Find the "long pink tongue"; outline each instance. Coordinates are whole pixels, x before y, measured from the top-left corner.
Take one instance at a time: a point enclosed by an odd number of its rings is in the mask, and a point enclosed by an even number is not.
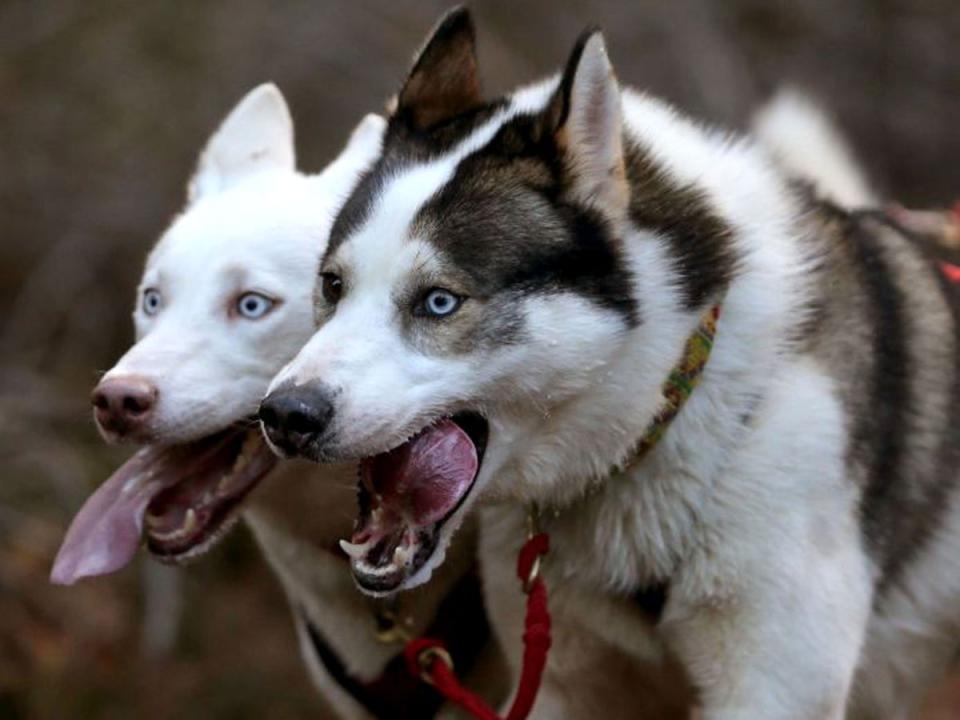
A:
[[[363,482],[381,504],[414,524],[422,526],[439,521],[455,508],[468,491],[475,477],[478,466],[477,450],[468,435],[453,421],[446,419],[426,429],[405,444],[389,452],[364,461],[361,468]]]
[[[55,561],[50,577],[52,583],[69,585],[84,577],[106,574],[119,570],[130,562],[138,549],[142,532],[144,514],[149,503],[168,483],[155,479],[148,469],[156,460],[159,448],[146,447],[139,451],[100,486],[86,502],[72,521]]]

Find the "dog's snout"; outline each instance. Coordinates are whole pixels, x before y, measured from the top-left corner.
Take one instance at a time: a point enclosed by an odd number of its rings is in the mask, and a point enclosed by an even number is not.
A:
[[[122,439],[142,433],[153,412],[158,396],[158,390],[152,382],[143,377],[130,375],[107,379],[98,384],[91,396],[96,421],[106,435],[112,439]]]
[[[271,442],[288,455],[300,455],[305,453],[325,431],[329,424],[334,412],[332,393],[323,386],[282,387],[269,394],[261,403],[259,415],[265,433]]]

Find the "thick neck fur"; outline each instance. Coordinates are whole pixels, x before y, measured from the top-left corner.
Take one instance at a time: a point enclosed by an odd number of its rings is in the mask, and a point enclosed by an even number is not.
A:
[[[739,419],[763,392],[764,379],[776,371],[777,358],[803,317],[806,294],[804,271],[809,264],[798,242],[797,218],[803,207],[761,152],[746,141],[699,127],[660,102],[631,91],[623,91],[625,133],[630,141],[646,150],[640,162],[652,162],[680,191],[693,191],[730,229],[717,240],[732,257],[733,270],[722,289],[690,307],[681,294],[685,282],[666,234],[656,227],[641,227],[627,221],[621,229],[632,268],[642,322],[625,332],[619,348],[595,369],[596,384],[538,428],[536,434],[549,440],[549,445],[518,457],[517,471],[526,477],[534,500],[546,465],[564,468],[561,481],[547,493],[561,505],[591,490],[590,478],[605,478],[610,467],[625,460],[662,402],[660,388],[705,309],[719,302],[722,308],[715,345],[701,383],[671,428],[660,450],[667,451],[698,422],[712,425],[732,411]],[[557,451],[564,447],[577,448],[568,454]],[[631,194],[644,193],[644,188],[633,187]],[[577,441],[568,444],[560,435]]]
[[[734,446],[779,370],[782,354],[805,316],[808,293],[804,273],[810,265],[798,238],[800,202],[757,149],[748,142],[699,127],[658,101],[626,90],[622,95],[627,140],[646,150],[641,161],[655,163],[659,172],[683,192],[694,191],[730,231],[718,240],[732,259],[732,271],[721,289],[692,307],[683,298],[684,279],[667,235],[656,227],[641,227],[629,222],[622,229],[633,268],[642,322],[626,332],[616,352],[597,363],[591,388],[530,430],[508,428],[525,449],[500,473],[518,500],[537,500],[560,512],[550,524],[557,545],[575,544],[582,552],[555,553],[577,563],[580,578],[626,588],[668,574],[690,544],[703,540],[702,510],[712,501],[715,487],[724,482],[724,449]],[[716,302],[722,309],[714,347],[700,383],[659,444],[628,476],[609,476],[610,468],[626,459],[662,403],[661,387],[704,309]],[[640,543],[615,542],[620,533],[636,537],[639,527]],[[631,187],[631,195],[645,192],[643,187]]]

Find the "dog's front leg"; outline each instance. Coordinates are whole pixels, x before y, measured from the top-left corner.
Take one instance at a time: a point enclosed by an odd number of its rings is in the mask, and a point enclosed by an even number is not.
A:
[[[689,589],[701,581],[679,582],[666,610],[661,628],[666,639],[686,667],[701,696],[704,720],[842,720],[860,651],[870,603],[870,592],[866,563],[855,537],[839,546],[832,548],[829,556],[812,547],[770,548],[765,559],[754,557],[757,562],[739,566],[742,573],[730,591],[705,596]]]
[[[671,579],[669,597],[660,626],[664,638],[684,665],[701,699],[704,720],[836,720],[843,719],[854,672],[860,656],[871,608],[873,579],[859,518],[860,484],[848,476],[846,419],[832,382],[815,364],[801,358],[767,386],[766,398],[755,409],[749,431],[724,468],[704,484],[685,557]]]

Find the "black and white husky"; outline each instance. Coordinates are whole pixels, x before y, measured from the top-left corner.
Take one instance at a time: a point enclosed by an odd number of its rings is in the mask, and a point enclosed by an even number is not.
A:
[[[456,10],[443,20],[419,55],[395,103],[379,158],[359,183],[334,224],[315,301],[319,331],[273,383],[259,413],[268,438],[281,453],[324,461],[361,459],[359,518],[347,549],[360,587],[384,595],[427,580],[465,517],[482,507],[481,552],[489,611],[498,633],[519,638],[520,611],[511,570],[527,504],[539,504],[554,546],[545,571],[553,589],[559,654],[548,668],[548,685],[575,688],[585,677],[574,653],[598,642],[630,652],[648,625],[631,598],[655,585],[664,591],[655,633],[686,667],[708,719],[903,718],[955,655],[960,637],[960,372],[957,360],[958,296],[919,249],[879,214],[851,213],[812,198],[751,142],[698,125],[656,99],[618,87],[600,32],[585,33],[559,76],[489,103],[480,98],[470,17]],[[670,422],[664,388],[711,309],[720,316],[700,380]],[[536,707],[541,717],[559,717],[556,708]]]

